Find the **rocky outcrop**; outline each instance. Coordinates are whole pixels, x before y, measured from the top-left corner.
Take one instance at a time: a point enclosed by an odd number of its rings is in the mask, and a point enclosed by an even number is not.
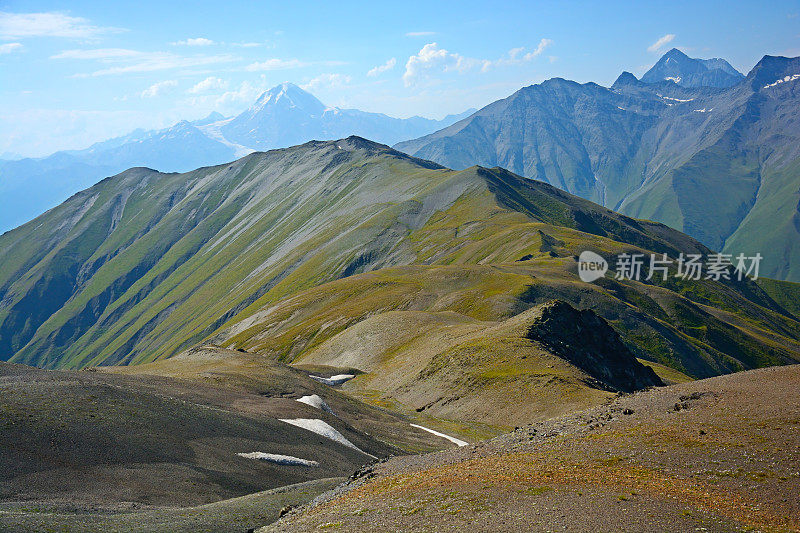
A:
[[[664,384],[652,369],[640,363],[622,342],[615,330],[602,318],[590,310],[579,310],[559,299],[540,306],[540,315],[528,329],[527,337],[543,345],[552,353],[578,367],[600,383],[595,384],[607,389],[624,392],[631,392],[652,386],[659,386]]]

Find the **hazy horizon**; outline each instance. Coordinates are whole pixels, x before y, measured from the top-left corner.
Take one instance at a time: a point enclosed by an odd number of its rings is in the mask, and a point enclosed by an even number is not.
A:
[[[90,2],[13,2],[0,2],[0,67],[4,73],[0,107],[0,155],[43,156],[63,149],[77,149],[142,128],[161,129],[183,119],[196,120],[215,111],[231,116],[247,108],[264,90],[286,81],[299,85],[330,106],[359,109],[404,118],[416,115],[437,119],[508,96],[521,87],[555,77],[608,85],[625,69],[639,76],[673,46],[696,58],[723,57],[745,74],[763,55],[800,55],[797,23],[800,6],[796,1],[779,2],[768,9],[744,5],[732,11],[728,4],[709,2],[699,5],[677,2],[665,6],[576,3],[566,10],[551,2],[512,3],[502,10],[486,10],[480,3],[406,4],[401,8],[344,2],[334,5],[309,3],[302,9],[289,9],[277,3],[254,5],[234,1],[221,7],[211,2],[194,3],[190,9],[150,2],[129,6]]]

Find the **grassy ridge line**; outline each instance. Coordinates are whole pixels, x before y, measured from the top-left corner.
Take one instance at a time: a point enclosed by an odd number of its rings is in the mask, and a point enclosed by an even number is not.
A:
[[[140,363],[166,357],[236,326],[298,294],[343,276],[401,265],[493,265],[506,270],[518,259],[530,256],[539,272],[527,272],[509,285],[479,286],[490,278],[475,279],[474,297],[464,300],[457,311],[494,321],[518,313],[546,296],[566,292],[564,274],[574,284],[574,256],[587,247],[609,257],[622,251],[702,252],[707,250],[695,241],[660,224],[633,220],[541,183],[523,179],[501,169],[470,168],[459,172],[438,168],[364,140],[348,139],[253,155],[226,166],[201,169],[185,175],[162,175],[140,170],[103,183],[99,189],[113,201],[84,214],[81,228],[108,223],[104,240],[77,255],[65,255],[66,271],[80,270],[63,290],[74,290],[64,306],[42,319],[31,339],[16,355],[14,361],[74,367],[104,363]],[[726,353],[744,338],[724,326],[703,330],[697,321],[714,323],[714,316],[657,301],[650,288],[613,284],[603,290],[610,299],[605,316],[626,333],[626,342],[641,356],[655,347],[654,359],[694,375],[706,375],[793,358],[760,339],[754,344],[744,336],[745,351]],[[699,303],[735,313],[764,330],[791,337],[794,320],[780,316],[781,308],[755,284],[670,281],[665,287]],[[34,303],[34,285],[47,279],[53,291],[62,284],[49,279],[52,263],[44,262],[16,285]],[[594,289],[576,284],[566,296],[579,306]],[[0,306],[17,321],[26,315],[6,294]],[[306,340],[302,340],[278,356],[292,359]],[[495,307],[483,307],[479,300],[498,295]],[[342,328],[366,317],[359,314],[336,326]],[[402,302],[386,301],[385,309],[401,309]],[[42,220],[56,227],[55,212]],[[15,340],[4,331],[3,342]],[[766,357],[754,353],[765,347]]]

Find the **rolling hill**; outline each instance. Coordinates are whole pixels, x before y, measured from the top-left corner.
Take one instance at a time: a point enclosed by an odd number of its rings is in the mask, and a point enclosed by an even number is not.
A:
[[[30,222],[0,236],[0,360],[0,438],[0,528],[15,531],[196,531],[265,524],[344,480],[366,478],[389,457],[468,446],[518,427],[605,406],[634,392],[754,368],[800,362],[800,324],[793,301],[799,285],[771,280],[682,279],[674,275],[636,280],[615,277],[618,254],[710,254],[705,245],[663,224],[630,218],[539,181],[524,178],[498,167],[452,170],[357,136],[246,155],[233,162],[177,174],[136,167],[104,180]],[[585,249],[601,255],[611,266],[610,273],[591,284],[580,280],[577,259]]]
[[[416,421],[356,401],[300,370],[247,353],[204,345],[160,363],[86,371],[49,371],[0,362],[0,518],[2,531],[203,531],[228,529],[234,522],[247,529],[276,519],[282,507],[298,504],[335,485],[373,457],[436,450],[453,444],[411,424]],[[330,436],[288,423],[299,419],[327,425],[339,434]]]

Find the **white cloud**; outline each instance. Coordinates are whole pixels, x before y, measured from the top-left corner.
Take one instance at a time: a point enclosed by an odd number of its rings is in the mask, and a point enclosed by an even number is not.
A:
[[[665,34],[650,46],[646,49],[650,52],[653,53],[657,52],[665,45],[673,41],[675,37],[675,34]]]
[[[23,48],[23,44],[16,42],[12,42],[14,43],[9,43],[0,45],[0,55],[9,54],[19,50]]]
[[[540,40],[540,41],[535,50],[525,55],[525,59],[528,60],[540,55],[545,49],[553,44],[553,41],[550,39],[544,38]]]
[[[392,58],[382,65],[377,66],[371,69],[367,72],[367,76],[373,77],[385,72],[394,68],[396,64],[396,58]]]
[[[290,59],[286,60],[277,58],[272,58],[264,61],[253,63],[245,67],[245,70],[252,72],[261,71],[281,70],[286,69],[299,68],[307,65],[306,64],[296,59]]]
[[[122,58],[129,58],[142,55],[142,53],[134,50],[115,48],[108,48],[106,49],[79,49],[65,50],[57,54],[50,57],[50,59],[66,59],[103,60],[110,60]]]
[[[49,58],[54,59],[92,60],[109,65],[105,68],[89,73],[80,73],[72,76],[78,78],[93,77],[109,75],[146,72],[179,68],[186,68],[235,61],[241,58],[227,54],[208,55],[202,54],[189,55],[185,56],[169,52],[148,52],[119,48],[106,48],[104,49],[79,49],[65,50]]]
[[[439,48],[437,43],[433,42],[425,45],[417,55],[410,56],[406,64],[406,69],[403,75],[403,79],[406,86],[410,86],[414,84],[418,78],[425,76],[432,71],[465,71],[475,65],[479,61],[463,57],[456,53],[452,53],[443,48]]]
[[[319,89],[331,89],[344,87],[351,82],[351,77],[349,76],[337,73],[325,73],[327,74],[322,74],[314,78],[307,83],[301,86],[304,90],[311,91]]]
[[[221,90],[227,88],[227,82],[217,77],[211,76],[199,82],[188,90],[187,92],[191,94],[198,94],[210,92],[217,90]]]
[[[482,71],[486,72],[492,68],[499,66],[520,64],[525,62],[529,62],[543,53],[545,49],[552,45],[553,41],[546,38],[542,38],[535,49],[529,52],[525,52],[525,47],[519,47],[511,49],[506,56],[493,61],[489,60],[481,60]],[[553,62],[551,55],[551,63]]]
[[[236,61],[238,57],[226,54],[182,56],[166,52],[143,52],[129,56],[122,56],[114,58],[105,58],[105,62],[116,63],[116,65],[90,73],[76,74],[75,77],[92,77],[133,73],[149,72],[180,68],[185,68]]]
[[[254,101],[264,92],[265,88],[263,84],[259,86],[253,84],[247,81],[241,83],[239,87],[231,91],[228,91],[219,96],[215,101],[215,106],[220,107],[229,106],[227,105],[245,103],[250,104]]]
[[[508,55],[511,60],[516,60],[525,49],[525,47],[518,47],[510,50],[509,49]]]
[[[438,47],[437,42],[426,44],[417,55],[410,56],[406,64],[406,69],[402,79],[407,87],[416,83],[420,78],[427,77],[436,72],[449,72],[454,71],[463,73],[479,66],[482,72],[486,72],[497,66],[521,64],[532,60],[542,54],[547,48],[553,44],[553,40],[542,38],[534,50],[526,53],[524,47],[513,48],[504,56],[495,60],[470,58]]]
[[[171,43],[172,45],[183,46],[207,46],[211,45],[216,44],[215,41],[206,38],[201,37],[197,38],[191,38]]]
[[[166,80],[164,81],[158,82],[152,85],[143,91],[142,90],[141,97],[144,98],[152,98],[156,97],[160,95],[164,92],[169,90],[177,86],[178,82],[174,80]]]
[[[408,32],[404,35],[407,37],[417,37],[432,36],[436,34],[436,32],[428,31],[418,31],[416,32]]]
[[[74,17],[58,12],[24,13],[16,13],[0,12],[0,39],[12,39],[32,37],[59,37],[92,40],[104,34],[125,31],[119,28],[93,26],[86,18]]]

